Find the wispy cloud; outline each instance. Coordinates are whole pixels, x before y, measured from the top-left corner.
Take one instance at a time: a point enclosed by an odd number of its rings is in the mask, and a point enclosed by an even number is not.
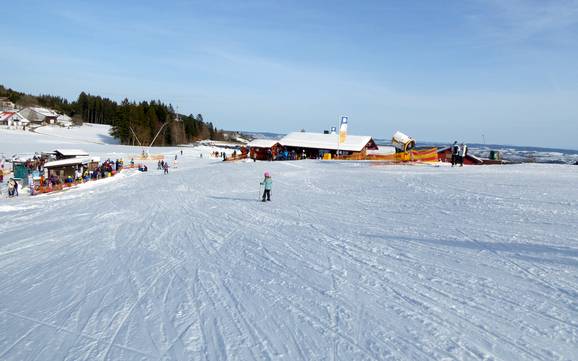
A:
[[[153,22],[146,20],[148,19],[129,18],[125,16],[120,16],[111,11],[108,15],[101,12],[92,11],[88,8],[56,8],[52,10],[52,13],[63,21],[70,23],[79,28],[97,32],[103,32],[112,33],[119,37],[125,34],[133,34],[137,33],[143,36],[149,35],[166,37],[178,35],[178,31],[164,23],[163,26],[159,26]]]
[[[578,23],[578,0],[555,0],[551,1],[531,0],[473,0],[481,11],[471,16],[470,19],[484,35],[499,43],[511,43],[524,42],[539,37],[560,36],[560,34],[575,34]]]

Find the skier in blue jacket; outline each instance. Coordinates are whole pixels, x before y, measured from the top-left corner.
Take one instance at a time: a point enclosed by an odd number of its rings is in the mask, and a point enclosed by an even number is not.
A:
[[[267,201],[271,201],[270,197],[272,186],[272,179],[270,174],[267,170],[264,174],[264,180],[259,184],[264,185],[264,191],[262,196],[262,200],[264,203],[267,199]]]

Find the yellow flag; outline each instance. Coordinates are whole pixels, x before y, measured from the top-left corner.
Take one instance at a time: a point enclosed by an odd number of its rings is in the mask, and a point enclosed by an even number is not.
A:
[[[339,133],[339,143],[343,143],[346,141],[347,133],[347,129],[348,117],[346,116],[342,116],[341,119],[341,123]]]

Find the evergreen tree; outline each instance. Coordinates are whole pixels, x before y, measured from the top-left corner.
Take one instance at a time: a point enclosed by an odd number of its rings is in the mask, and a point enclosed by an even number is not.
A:
[[[155,145],[173,145],[201,139],[223,139],[222,131],[218,131],[212,123],[205,123],[202,115],[179,115],[181,122],[174,121],[177,117],[172,104],[167,105],[158,100],[138,103],[131,102],[126,98],[119,104],[113,100],[99,96],[95,96],[83,91],[79,95],[77,99],[71,102],[64,98],[46,94],[34,96],[19,92],[0,85],[0,96],[5,97],[20,106],[43,106],[71,116],[75,121],[102,124],[107,124],[112,126],[111,134],[120,140],[121,144],[138,144],[138,140],[144,145],[148,145],[161,127],[165,124],[162,132],[155,141]]]

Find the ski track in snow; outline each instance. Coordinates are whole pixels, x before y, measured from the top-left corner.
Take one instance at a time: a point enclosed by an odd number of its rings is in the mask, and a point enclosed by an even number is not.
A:
[[[149,173],[126,171],[119,177],[54,194],[0,201],[0,359],[9,360],[575,360],[578,353],[578,220],[578,168],[569,166],[525,165],[502,167],[431,167],[375,166],[360,163],[288,162],[225,163],[212,159],[199,159],[198,150],[188,150],[166,177],[150,162]],[[264,170],[273,172],[272,202],[258,202],[258,183]]]

